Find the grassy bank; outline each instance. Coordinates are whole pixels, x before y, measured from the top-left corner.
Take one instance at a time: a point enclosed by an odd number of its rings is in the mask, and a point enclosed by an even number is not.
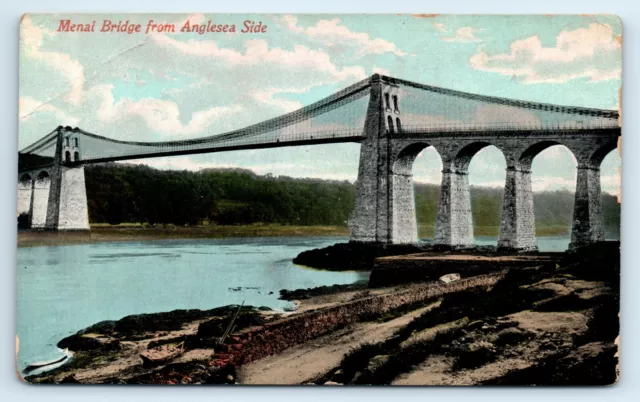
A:
[[[91,224],[91,232],[46,232],[24,231],[18,232],[18,247],[26,247],[47,245],[78,244],[113,241],[155,240],[170,239],[211,238],[258,237],[321,236],[348,236],[348,228],[340,226],[301,226],[270,224],[230,225],[185,226],[163,225],[158,225],[150,227],[134,223],[126,223],[121,225]]]
[[[193,226],[157,225],[153,227],[138,223],[124,223],[117,225],[111,225],[103,223],[91,224],[91,232],[52,232],[22,231],[18,232],[18,247],[26,247],[47,245],[78,244],[112,241],[154,240],[169,239],[212,238],[259,237],[320,236],[349,236],[349,229],[345,226],[319,225],[311,225],[307,226],[297,225],[263,224],[233,225],[218,225],[214,224]],[[564,226],[545,226],[536,228],[536,236],[556,236],[569,235],[569,229]],[[473,233],[478,236],[498,236],[499,228],[492,226],[476,226]],[[420,238],[433,238],[435,227],[428,225],[420,225],[419,230]]]

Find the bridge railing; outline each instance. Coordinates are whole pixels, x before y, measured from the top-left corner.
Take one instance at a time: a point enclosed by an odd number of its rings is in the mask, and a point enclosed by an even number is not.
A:
[[[301,132],[270,134],[264,134],[231,139],[213,140],[207,143],[193,143],[189,141],[172,142],[171,144],[149,144],[149,146],[137,146],[131,147],[103,140],[88,148],[84,147],[79,160],[74,163],[91,163],[120,160],[139,159],[147,157],[166,156],[195,153],[203,153],[239,149],[266,148],[280,146],[326,143],[359,141],[363,134],[363,128],[349,128],[347,129],[335,129],[324,131]],[[98,152],[93,152],[94,148]]]
[[[394,127],[393,134],[412,134],[447,133],[464,135],[470,132],[485,132],[489,131],[494,132],[508,132],[519,131],[524,132],[533,131],[576,130],[597,130],[621,128],[616,120],[602,120],[604,121],[589,122],[589,124],[582,124],[576,121],[560,122],[522,122],[518,123],[508,122],[474,123],[454,123],[456,122],[425,124],[404,124],[400,127]]]

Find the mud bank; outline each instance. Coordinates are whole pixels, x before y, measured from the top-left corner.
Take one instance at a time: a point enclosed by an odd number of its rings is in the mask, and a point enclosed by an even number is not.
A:
[[[616,339],[619,327],[619,243],[605,243],[564,256],[555,264],[545,264],[468,277],[452,283],[419,283],[372,289],[351,288],[315,295],[306,292],[307,299],[301,300],[299,310],[290,314],[276,314],[249,308],[243,310],[244,321],[221,347],[214,343],[234,307],[196,313],[183,320],[176,318],[188,314],[172,312],[167,316],[129,318],[123,323],[140,323],[131,330],[131,325],[101,323],[78,333],[74,337],[99,339],[103,347],[78,350],[70,363],[45,374],[25,378],[30,382],[208,384],[396,384],[400,385],[491,384],[611,384],[617,377]],[[144,367],[137,355],[147,347],[184,340],[187,352],[168,364],[151,368]],[[70,350],[87,341],[70,343]]]
[[[460,255],[487,255],[494,256],[523,255],[515,253],[496,253],[496,246],[477,246],[471,249],[455,250],[446,249],[439,246],[427,245],[411,245],[377,244],[351,242],[347,243],[338,243],[328,247],[304,251],[294,258],[293,263],[319,269],[334,271],[347,271],[351,270],[370,271],[374,266],[377,259],[383,257],[401,256],[420,253],[431,253],[435,255],[447,255],[453,253]],[[526,253],[536,255],[541,253]]]

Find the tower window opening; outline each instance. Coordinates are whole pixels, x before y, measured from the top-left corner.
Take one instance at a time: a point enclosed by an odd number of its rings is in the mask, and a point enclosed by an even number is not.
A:
[[[70,141],[69,137],[65,137],[65,142],[66,146],[70,146]]]
[[[396,118],[396,125],[398,133],[400,133],[402,131],[401,122],[399,118]]]
[[[71,153],[68,151],[66,151],[65,154],[65,161],[67,162],[71,162]]]
[[[393,118],[390,116],[388,116],[388,128],[390,133],[394,133]]]
[[[387,93],[384,94],[385,100],[385,104],[387,109],[390,109],[390,103],[389,94]]]
[[[76,136],[74,139],[74,146],[76,147],[80,146],[78,144],[78,139]]]
[[[397,112],[399,112],[398,102],[398,98],[397,95],[395,95],[393,96],[394,110]]]
[[[80,152],[75,151],[73,157],[74,155],[74,161],[78,161],[80,160],[79,153]]]

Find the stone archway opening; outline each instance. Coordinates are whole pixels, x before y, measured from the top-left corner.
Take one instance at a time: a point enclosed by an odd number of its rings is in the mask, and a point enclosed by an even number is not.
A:
[[[32,179],[30,175],[28,174],[22,174],[19,179],[19,184],[21,187],[22,188],[30,188]]]
[[[621,160],[620,153],[616,148],[608,152],[600,164],[600,177],[602,212],[602,218],[605,240],[620,240],[621,211],[620,199],[621,193],[621,182],[620,178],[621,170]]]
[[[501,150],[494,145],[486,144],[480,148],[478,144],[476,149],[469,150],[474,153],[466,156],[467,167],[473,228],[474,245],[497,245],[501,221],[502,206],[506,173],[506,160]]]
[[[416,142],[408,145],[399,152],[392,166],[392,218],[391,235],[394,243],[415,243],[426,237],[433,237],[439,189],[433,198],[433,189],[421,183],[416,184],[416,177],[420,180],[424,175],[413,176],[416,170],[421,170],[426,163],[431,171],[435,165],[439,171],[442,164],[438,152],[430,144],[423,142]]]
[[[421,241],[433,241],[435,238],[435,230],[442,173],[442,158],[436,149],[432,145],[421,149],[414,159],[412,170],[415,199],[415,208],[418,233],[418,239]]]
[[[565,251],[569,245],[572,228],[576,185],[577,161],[572,151],[564,145],[550,141],[535,144],[525,153],[521,159],[522,168],[531,172],[531,186],[533,193],[533,208],[534,230],[538,251]]]
[[[42,171],[38,174],[37,179],[37,181],[41,183],[43,183],[46,181],[50,180],[50,176],[48,172],[46,171]]]

